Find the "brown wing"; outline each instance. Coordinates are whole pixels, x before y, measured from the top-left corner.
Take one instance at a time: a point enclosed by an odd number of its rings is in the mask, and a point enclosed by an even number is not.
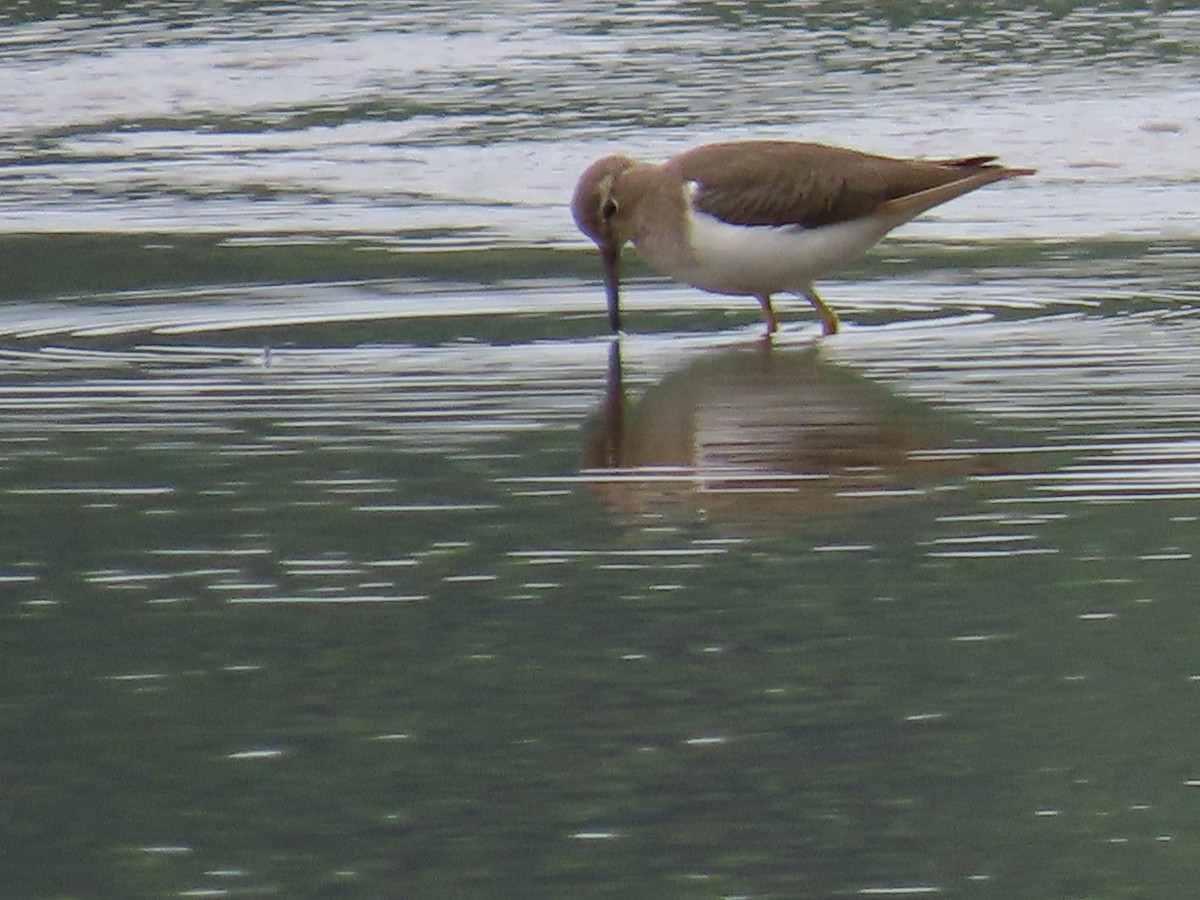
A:
[[[983,156],[957,160],[929,161],[894,159],[816,144],[768,141],[752,141],[708,145],[683,153],[668,163],[678,167],[683,180],[699,185],[693,201],[700,210],[732,224],[817,227],[863,216],[885,203],[986,172],[994,172],[997,179],[1009,170],[990,165],[994,157]]]

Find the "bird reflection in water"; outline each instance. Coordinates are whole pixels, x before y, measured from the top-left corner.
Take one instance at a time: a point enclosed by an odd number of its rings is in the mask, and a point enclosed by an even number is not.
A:
[[[619,340],[611,345],[606,396],[585,427],[582,478],[612,511],[634,514],[682,512],[739,520],[794,519],[835,513],[858,506],[923,496],[937,488],[960,483],[981,466],[969,438],[951,434],[951,418],[915,401],[900,398],[875,382],[823,360],[819,347],[785,349],[763,342],[755,347],[710,353],[662,380],[634,401],[626,397]]]

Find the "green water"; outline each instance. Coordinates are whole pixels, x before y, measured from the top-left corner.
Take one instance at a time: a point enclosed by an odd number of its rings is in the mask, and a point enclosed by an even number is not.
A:
[[[0,882],[3,898],[184,897],[1191,897],[1200,872],[1200,571],[1200,246],[1195,72],[1200,18],[1186,6],[1027,8],[765,4],[349,4],[59,3],[21,3],[0,11]],[[564,204],[583,165],[613,148],[655,158],[704,140],[754,135],[820,140],[898,154],[995,153],[1040,175],[972,194],[927,216],[821,287],[848,327],[823,340],[806,302],[779,298],[783,332],[765,345],[755,304],[662,283],[629,259],[626,336],[609,337],[595,252],[575,233]]]

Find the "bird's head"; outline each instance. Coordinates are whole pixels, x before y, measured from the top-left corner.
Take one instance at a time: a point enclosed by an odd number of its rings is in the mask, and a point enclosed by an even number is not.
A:
[[[620,256],[622,247],[629,239],[628,225],[629,217],[623,213],[618,190],[619,177],[635,163],[632,159],[617,155],[603,158],[590,165],[580,177],[571,204],[572,214],[579,229],[596,243],[600,249],[610,322],[614,331],[620,331],[619,293],[620,283]]]

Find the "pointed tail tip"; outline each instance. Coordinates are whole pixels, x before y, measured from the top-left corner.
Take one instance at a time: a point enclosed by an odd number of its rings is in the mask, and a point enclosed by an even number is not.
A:
[[[977,168],[1004,169],[1015,174],[1031,174],[1037,170],[1030,168],[1019,168],[1007,167],[998,162],[1000,156],[994,155],[982,155],[978,156],[938,160],[933,162],[944,167],[973,169]]]
[[[937,161],[939,165],[951,168],[982,171],[988,171],[999,174],[999,177],[1016,177],[1036,174],[1037,170],[1033,168],[1021,167],[1009,167],[997,162],[998,157],[994,155],[979,156]]]

